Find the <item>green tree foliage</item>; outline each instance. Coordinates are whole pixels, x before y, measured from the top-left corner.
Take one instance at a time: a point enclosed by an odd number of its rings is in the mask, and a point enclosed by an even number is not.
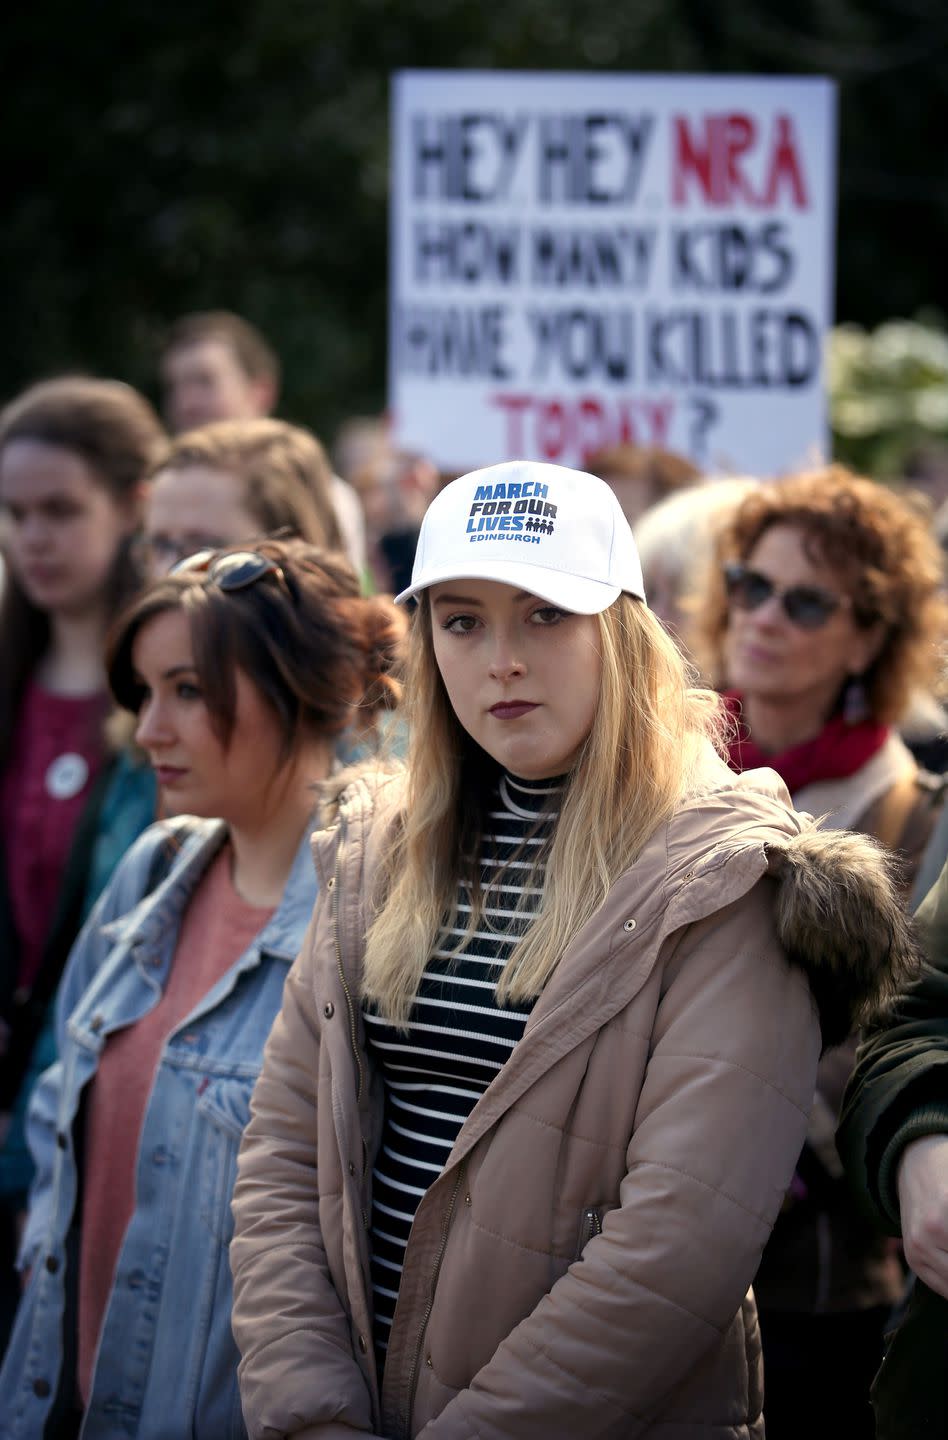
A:
[[[15,6],[5,22],[0,71],[6,118],[0,138],[6,196],[0,239],[5,343],[0,350],[0,395],[8,395],[36,376],[69,367],[122,375],[154,395],[155,346],[166,322],[195,308],[234,308],[258,324],[280,348],[286,371],[283,412],[329,434],[341,416],[383,404],[385,377],[389,75],[404,66],[722,73],[827,73],[841,84],[841,161],[837,311],[841,319],[868,324],[933,303],[948,309],[948,272],[944,263],[948,186],[942,152],[948,91],[948,12],[941,0],[736,0],[720,7],[693,0],[506,0],[499,6],[468,0],[189,0],[89,0],[85,6],[49,0]]]
[[[855,469],[887,481],[896,481],[922,469],[930,462],[948,465],[948,333],[934,322],[927,324],[920,321],[887,321],[870,332],[856,325],[837,326],[828,337],[827,370],[835,454]]]

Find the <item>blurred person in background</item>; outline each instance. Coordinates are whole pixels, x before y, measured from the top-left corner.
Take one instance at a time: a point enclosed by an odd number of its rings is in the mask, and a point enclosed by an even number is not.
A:
[[[657,447],[642,447],[631,444],[621,444],[597,450],[587,457],[584,469],[607,482],[614,491],[629,522],[633,526],[644,512],[672,493],[699,484],[703,478],[702,471],[683,455]]]
[[[902,473],[906,484],[913,490],[923,495],[935,514],[948,500],[948,444],[933,440],[919,447],[905,460]]]
[[[7,572],[0,616],[0,851],[0,1261],[3,1292],[0,1344],[5,1337],[18,1291],[12,1267],[16,1218],[24,1209],[31,1168],[22,1128],[23,1111],[35,1076],[52,1059],[50,1027],[43,1027],[68,951],[93,900],[128,843],[154,815],[134,785],[113,785],[115,761],[103,727],[108,711],[104,648],[107,625],[141,585],[133,541],[140,519],[144,475],[165,436],[147,400],[123,383],[78,377],[39,382],[12,401],[0,415],[0,502],[4,514]]]
[[[290,540],[192,556],[126,610],[110,641],[109,680],[116,701],[137,716],[137,736],[179,816],[150,828],[125,858],[70,954],[57,1005],[59,1060],[41,1079],[30,1109],[28,1133],[37,1168],[20,1258],[27,1284],[0,1382],[4,1437],[136,1434],[139,1440],[229,1440],[243,1435],[230,1316],[230,1201],[237,1151],[265,1041],[312,910],[317,886],[308,840],[317,786],[334,769],[336,746],[357,711],[374,715],[397,701],[401,624],[391,602],[365,598],[345,557]]]
[[[167,423],[174,434],[220,419],[250,419],[269,415],[278,402],[281,366],[274,350],[255,327],[238,315],[223,310],[188,314],[174,322],[167,333],[160,361],[161,378]]]
[[[279,532],[339,551],[343,547],[336,517],[329,498],[329,467],[322,446],[309,431],[274,419],[214,422],[171,439],[161,446],[149,471],[141,538],[146,580],[154,581],[164,576],[180,561],[199,550],[224,548],[251,542]],[[153,771],[144,752],[134,742],[134,728],[126,712],[115,712],[108,730],[116,745],[114,785],[122,793],[132,784],[141,797],[150,796],[145,818],[134,834],[174,802],[167,797],[161,802]],[[102,888],[110,869],[97,878],[95,894]]]
[[[916,693],[934,690],[942,667],[948,610],[941,586],[941,560],[937,545],[919,512],[889,489],[836,465],[767,483],[743,500],[720,538],[722,563],[711,579],[702,614],[709,671],[724,689],[739,726],[729,753],[737,771],[765,763],[782,775],[798,808],[826,817],[831,827],[863,830],[899,852],[907,888],[940,807],[942,789],[921,771],[896,731]]]
[[[711,570],[716,562],[720,534],[738,505],[761,482],[747,477],[709,477],[708,483],[693,485],[670,495],[645,511],[632,527],[642,563],[649,608],[655,613],[691,660],[687,645],[688,632],[694,621],[694,608],[706,591]]]
[[[177,436],[160,454],[152,469],[145,507],[144,540],[149,578],[158,579],[182,559],[200,549],[228,547],[285,529],[310,543],[338,551],[344,545],[331,497],[331,472],[322,446],[311,432],[275,419],[217,421]]]
[[[782,775],[798,808],[822,818],[821,825],[869,833],[896,852],[906,893],[943,801],[944,780],[923,774],[895,730],[915,689],[934,685],[947,623],[938,548],[919,512],[885,487],[834,466],[765,484],[742,501],[721,539],[723,565],[705,602],[712,653],[709,669],[721,678],[736,724],[729,761],[737,772],[768,765]],[[764,1350],[768,1440],[823,1436],[871,1437],[869,1386],[881,1359],[884,1327],[904,1288],[904,1269],[892,1246],[869,1226],[846,1186],[833,1138],[839,1105],[852,1066],[856,1037],[822,1056],[807,1142],[754,1284],[760,1312]]]
[[[948,1373],[944,1367],[948,1337],[948,866],[944,867],[916,914],[916,926],[926,955],[922,972],[891,1008],[884,1023],[870,1032],[860,1046],[856,1066],[844,1097],[837,1141],[849,1178],[875,1224],[885,1233],[901,1237],[914,1280],[895,1332],[887,1334],[885,1358],[871,1390],[878,1440],[907,1440],[948,1435]]]
[[[279,402],[280,370],[278,356],[260,332],[245,319],[226,310],[189,313],[171,324],[159,361],[166,415],[172,432],[178,433],[219,420],[243,420],[268,417]],[[366,568],[365,524],[358,498],[341,476],[330,474],[329,481],[332,501],[347,553],[361,577]]]
[[[400,451],[383,451],[354,475],[353,485],[361,500],[366,519],[369,565],[375,587],[379,591],[396,594],[409,585],[421,522],[428,505],[441,487],[441,476],[434,464],[422,454]]]
[[[384,415],[355,416],[342,420],[334,436],[331,449],[333,464],[337,473],[351,484],[359,473],[391,453],[392,449],[389,423]]]
[[[899,723],[899,733],[922,769],[937,773],[948,771],[948,709],[945,702],[948,697],[948,676],[943,673],[937,686],[929,690],[915,690],[906,711]],[[947,591],[945,567],[946,530],[930,495],[909,482],[893,487],[906,503],[916,509],[940,548],[943,565],[942,588]],[[916,900],[922,899],[937,877],[946,853],[943,846],[940,860],[927,876],[923,888],[919,880],[915,893]]]
[[[948,500],[944,500],[938,507],[934,514],[932,523],[935,536],[942,551],[945,568],[945,582],[948,587]]]

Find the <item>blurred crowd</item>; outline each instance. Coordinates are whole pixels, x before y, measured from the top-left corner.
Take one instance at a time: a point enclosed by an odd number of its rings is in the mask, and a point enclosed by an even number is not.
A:
[[[408,587],[423,514],[449,479],[428,455],[399,449],[384,415],[352,416],[330,438],[279,419],[280,360],[264,337],[240,316],[214,311],[180,318],[156,362],[163,414],[122,380],[70,375],[37,381],[0,412],[3,585],[0,611],[0,1352],[10,1344],[0,1389],[0,1433],[48,1304],[58,1316],[29,1389],[38,1416],[15,1434],[72,1436],[127,1399],[147,1328],[151,1386],[176,1388],[178,1370],[192,1365],[193,1421],[182,1417],[180,1435],[242,1435],[226,1260],[236,1148],[286,970],[301,942],[315,893],[305,836],[316,784],[369,750],[398,755],[406,743],[398,705],[405,624],[390,598]],[[774,480],[705,474],[680,455],[625,445],[586,456],[585,468],[613,488],[637,538],[649,604],[692,663],[695,682],[722,694],[730,719],[726,759],[735,772],[768,765],[782,777],[798,809],[879,840],[890,850],[906,906],[913,909],[937,880],[948,854],[948,735],[943,678],[948,502],[924,492],[924,478],[898,491],[831,464]],[[755,1282],[765,1360],[768,1437],[873,1435],[869,1390],[914,1278],[903,1247],[869,1220],[846,1179],[833,1136],[860,1036],[824,1053],[808,1138]],[[191,963],[172,967],[166,929]],[[813,1394],[823,1394],[821,1425],[813,1427]],[[132,844],[159,819],[151,847]]]

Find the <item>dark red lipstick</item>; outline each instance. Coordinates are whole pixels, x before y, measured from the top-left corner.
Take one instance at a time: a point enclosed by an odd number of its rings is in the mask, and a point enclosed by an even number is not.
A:
[[[497,719],[506,720],[516,719],[539,707],[535,702],[511,700],[498,703],[491,708],[489,713]]]

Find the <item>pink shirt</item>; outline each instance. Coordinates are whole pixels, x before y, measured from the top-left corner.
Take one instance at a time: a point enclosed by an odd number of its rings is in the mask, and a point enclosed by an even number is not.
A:
[[[58,903],[60,888],[75,830],[104,757],[103,722],[109,705],[105,694],[79,697],[56,695],[45,690],[35,681],[29,681],[20,706],[8,763],[0,785],[0,822],[3,828],[6,874],[14,924],[20,941],[18,986],[31,989],[39,971],[43,950]]]
[[[231,879],[232,847],[225,845],[202,879],[184,915],[165,991],[153,1009],[133,1024],[108,1037],[88,1096],[79,1274],[78,1340],[78,1383],[83,1405],[88,1403],[97,1345],[124,1237],[135,1206],[135,1188],[139,1143],[151,1090],[165,1041],[235,962],[267,923],[274,910],[250,905],[237,894]]]

